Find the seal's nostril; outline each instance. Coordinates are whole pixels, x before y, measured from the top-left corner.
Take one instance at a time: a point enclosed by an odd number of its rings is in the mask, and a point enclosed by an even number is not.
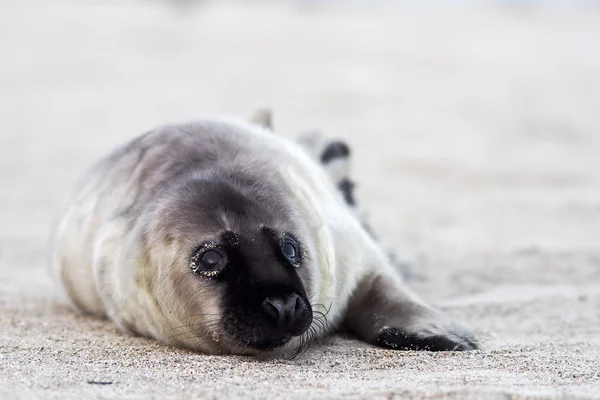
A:
[[[296,314],[297,315],[304,307],[303,303],[300,297],[297,297],[295,301],[295,305],[294,310]]]
[[[294,322],[301,318],[303,313],[305,309],[305,304],[301,297],[297,295],[295,295],[295,296],[292,300],[293,307],[291,310],[291,314],[292,312]]]
[[[299,319],[301,319],[306,307],[304,302],[300,296],[293,292],[291,295],[284,297],[270,297],[264,300],[262,304],[262,308],[268,319],[275,323],[280,329],[284,328],[289,329],[296,325]]]
[[[268,298],[263,301],[262,307],[268,317],[277,322],[281,321],[284,317],[284,305],[282,300],[278,298]]]

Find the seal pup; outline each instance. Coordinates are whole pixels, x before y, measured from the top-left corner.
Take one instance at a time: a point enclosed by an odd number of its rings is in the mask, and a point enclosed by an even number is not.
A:
[[[160,127],[127,143],[99,162],[85,175],[71,197],[54,235],[53,270],[70,301],[82,312],[112,319],[124,332],[151,337],[168,344],[216,354],[252,354],[297,351],[311,340],[344,327],[366,342],[393,349],[434,350],[470,350],[478,346],[472,331],[422,302],[409,291],[382,248],[366,230],[342,190],[321,162],[310,155],[307,149],[256,124],[236,120],[217,119]]]

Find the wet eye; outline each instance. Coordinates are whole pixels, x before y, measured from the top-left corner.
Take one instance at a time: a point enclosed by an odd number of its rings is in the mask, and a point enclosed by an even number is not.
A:
[[[202,266],[207,269],[213,269],[220,264],[223,259],[223,255],[219,251],[215,250],[207,250],[202,254],[201,259]]]
[[[190,261],[190,267],[193,273],[199,275],[203,275],[207,277],[214,277],[220,273],[227,264],[227,259],[224,253],[220,249],[212,247],[213,248],[208,248],[204,247],[197,250],[193,255]]]
[[[287,241],[285,242],[284,242],[281,248],[282,254],[292,263],[296,263],[298,260],[298,251],[296,247],[292,242],[288,241]]]

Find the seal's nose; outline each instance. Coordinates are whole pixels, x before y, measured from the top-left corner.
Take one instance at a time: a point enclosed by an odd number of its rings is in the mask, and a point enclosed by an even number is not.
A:
[[[308,312],[305,302],[298,294],[294,293],[290,296],[283,297],[279,296],[267,297],[263,302],[262,307],[267,318],[272,321],[277,325],[278,329],[295,331],[299,328],[305,326],[305,316]]]

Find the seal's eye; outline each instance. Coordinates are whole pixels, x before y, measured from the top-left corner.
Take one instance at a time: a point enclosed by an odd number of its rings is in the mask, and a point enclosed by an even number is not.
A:
[[[206,276],[207,277],[216,277],[227,265],[227,259],[225,254],[221,249],[217,248],[213,245],[208,248],[205,245],[197,250],[192,256],[190,263],[190,267],[193,273]]]
[[[292,263],[297,263],[298,261],[299,256],[298,251],[295,245],[290,241],[285,241],[281,247],[281,249],[282,253],[287,260]]]
[[[202,254],[201,259],[202,266],[207,269],[213,269],[218,266],[223,259],[222,255],[219,251],[215,250],[207,250]]]

